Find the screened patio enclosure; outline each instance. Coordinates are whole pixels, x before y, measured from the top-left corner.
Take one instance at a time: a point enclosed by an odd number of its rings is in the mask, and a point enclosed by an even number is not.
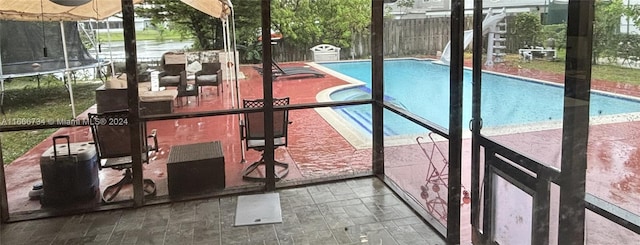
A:
[[[515,54],[520,69],[497,63],[492,67],[484,66],[485,40],[482,22],[488,10],[481,0],[473,1],[473,9],[464,9],[465,1],[452,0],[445,25],[451,35],[443,37],[427,29],[408,32],[391,32],[400,25],[385,25],[385,0],[372,0],[370,4],[370,59],[308,65],[326,73],[332,80],[322,82],[334,91],[312,91],[286,105],[272,105],[275,99],[295,95],[295,87],[317,80],[296,80],[274,81],[272,69],[264,69],[259,78],[260,85],[243,88],[241,92],[264,101],[264,108],[236,108],[226,105],[216,109],[189,107],[178,113],[149,116],[138,115],[138,102],[129,99],[129,125],[133,136],[142,135],[141,124],[158,125],[163,121],[176,122],[174,138],[182,137],[180,144],[196,141],[219,140],[234,147],[224,148],[225,154],[238,153],[238,138],[225,136],[226,132],[239,131],[238,117],[250,112],[264,112],[264,125],[273,125],[278,112],[287,111],[298,138],[289,144],[285,153],[273,144],[274,128],[265,126],[265,181],[190,198],[252,192],[268,192],[287,187],[374,175],[388,186],[450,244],[573,244],[634,243],[640,231],[637,169],[638,157],[637,133],[639,128],[636,105],[640,93],[630,86],[606,83],[592,78],[596,65],[592,64],[596,8],[591,1],[568,1],[565,58],[554,61],[539,60],[523,61]],[[300,162],[302,166],[347,154],[346,165],[356,161],[364,161],[367,168],[341,175],[276,180],[275,160]],[[395,57],[384,51],[392,48],[392,33],[414,33],[412,39],[427,42],[430,38],[451,40],[449,65],[434,62],[440,57]],[[122,0],[129,84],[135,84],[136,60],[132,0]],[[261,6],[262,67],[272,67],[271,37],[273,1],[254,1]],[[183,200],[144,197],[142,180],[150,174],[143,171],[142,159],[134,159],[134,198],[120,206],[138,207],[150,204]],[[205,137],[206,118],[213,118],[227,130]],[[563,67],[562,72],[541,72],[528,67],[529,63],[537,66],[553,64]],[[333,154],[322,151],[338,142],[349,142],[349,149]],[[2,221],[12,221],[7,206],[7,191],[2,190]],[[473,34],[472,48],[473,58],[465,62],[465,38]],[[141,137],[132,137],[134,155],[141,155]],[[304,143],[310,147],[300,157],[291,152]],[[332,131],[321,135],[316,127],[331,125]],[[378,205],[374,210],[392,215],[394,211]],[[137,91],[129,87],[130,98],[137,98]],[[239,162],[226,162],[225,166],[238,168]],[[465,26],[465,16],[473,19],[470,26]],[[5,133],[18,127],[1,126]],[[259,157],[261,153],[251,153],[247,160]],[[191,121],[203,122],[203,128],[198,124],[187,124]],[[324,93],[332,99],[321,99]],[[343,99],[333,97],[339,92]],[[497,31],[486,35],[504,34]],[[428,54],[435,50],[422,50]]]

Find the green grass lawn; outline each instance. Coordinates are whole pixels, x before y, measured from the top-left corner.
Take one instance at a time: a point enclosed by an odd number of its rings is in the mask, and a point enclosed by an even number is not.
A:
[[[5,81],[5,91],[3,108],[4,112],[0,121],[4,124],[14,124],[22,119],[45,120],[68,119],[72,118],[69,95],[62,82],[50,76],[44,76],[41,80],[39,88],[35,78],[21,78],[10,81]],[[11,132],[0,133],[0,137],[2,144],[2,152],[4,163],[8,164],[25,153],[57,130],[55,129],[49,129],[45,130],[38,130]],[[95,89],[103,83],[87,82],[78,82],[73,85],[74,100],[77,115],[81,113],[95,103]]]
[[[186,36],[176,31],[166,30],[161,33],[156,30],[145,30],[141,31],[136,31],[136,40],[156,40],[160,41],[165,40],[181,40],[179,41],[191,39],[193,38],[190,36]],[[109,40],[114,41],[123,41],[124,37],[122,32],[118,33],[112,33],[108,34],[106,33],[102,33],[98,34],[98,37],[101,42],[105,42]]]
[[[604,80],[608,81],[632,84],[640,84],[640,80],[636,79],[640,76],[640,69],[636,69],[606,64],[592,65],[592,79]],[[529,62],[525,62],[520,59],[518,55],[509,55],[506,60],[509,65],[522,67],[527,69],[544,71],[553,73],[564,74],[565,70],[565,65],[564,60],[556,61],[549,61],[537,59]]]
[[[640,84],[640,80],[636,79],[640,76],[640,69],[636,69],[610,65],[594,65],[592,68],[592,79],[596,79],[610,81],[632,84]],[[524,68],[546,71],[555,73],[564,74],[565,68],[564,62],[554,62],[538,60],[535,60],[531,62],[517,62],[517,64]]]

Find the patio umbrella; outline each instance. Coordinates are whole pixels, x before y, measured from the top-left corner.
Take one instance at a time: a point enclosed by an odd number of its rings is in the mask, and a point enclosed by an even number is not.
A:
[[[230,0],[181,0],[181,1],[194,8],[206,14],[216,18],[225,19],[229,16],[232,5]]]
[[[65,6],[56,4],[47,0],[0,0],[0,19],[20,21],[73,21],[94,19],[95,20],[103,20],[121,11],[121,1],[107,0],[93,0],[86,4],[78,6]],[[132,0],[135,5],[143,2],[143,0]]]
[[[93,0],[86,4],[78,6],[64,6],[56,4],[47,0],[22,0],[18,1],[12,0],[0,0],[0,20],[28,21],[59,21],[61,26],[63,50],[64,50],[65,70],[66,78],[64,82],[69,92],[73,118],[76,118],[75,106],[73,96],[73,91],[70,79],[69,67],[65,36],[64,32],[63,21],[96,20],[103,20],[121,11],[121,2],[110,0]],[[0,87],[2,91],[4,95],[4,80],[1,67],[2,63],[0,59]],[[134,4],[138,4],[143,2],[143,0],[133,0]]]

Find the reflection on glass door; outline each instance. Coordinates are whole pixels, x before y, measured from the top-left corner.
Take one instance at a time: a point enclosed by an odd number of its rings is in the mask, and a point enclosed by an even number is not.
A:
[[[493,195],[494,225],[495,229],[494,234],[494,240],[500,244],[531,244],[532,217],[533,203],[533,197],[521,189],[512,184],[497,174],[493,176],[493,185],[494,197]]]

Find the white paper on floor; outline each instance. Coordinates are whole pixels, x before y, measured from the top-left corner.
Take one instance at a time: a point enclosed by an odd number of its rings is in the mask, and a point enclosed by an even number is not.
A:
[[[254,225],[260,224],[281,223],[282,221],[282,216],[279,193],[265,193],[267,194],[262,194],[238,196],[235,218],[235,226]]]

